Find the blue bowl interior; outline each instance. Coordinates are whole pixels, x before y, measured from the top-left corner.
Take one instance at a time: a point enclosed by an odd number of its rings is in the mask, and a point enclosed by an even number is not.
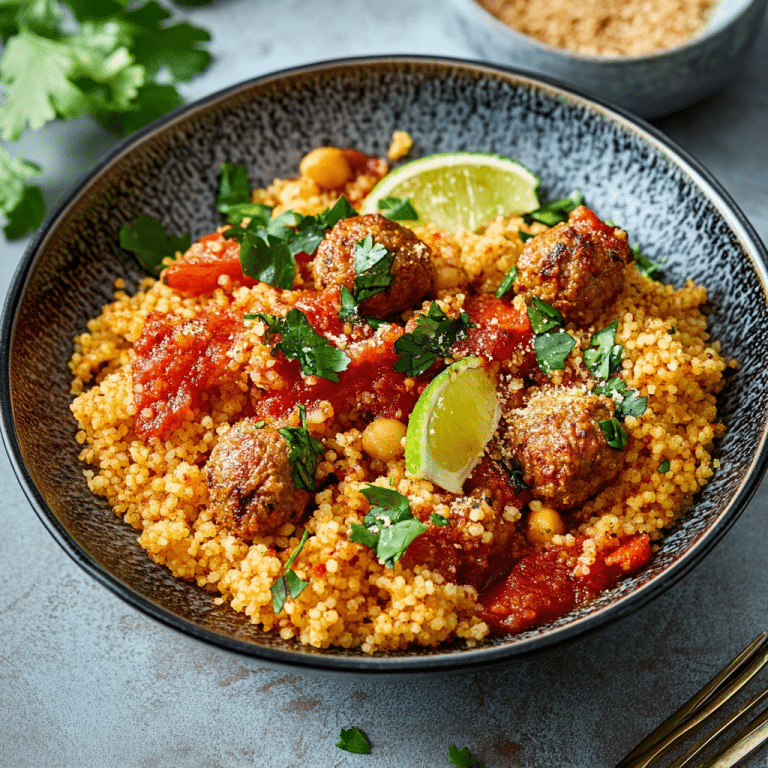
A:
[[[768,315],[764,248],[740,212],[702,168],[647,126],[559,87],[512,72],[455,60],[386,58],[330,63],[257,79],[187,107],[132,137],[81,181],[35,237],[10,289],[3,321],[3,339],[10,361],[0,392],[6,444],[17,473],[40,518],[64,549],[92,576],[135,607],[185,635],[262,664],[333,673],[424,674],[494,664],[571,639],[634,610],[675,582],[704,556],[734,522],[756,488],[766,465]],[[454,150],[479,150],[514,156],[542,177],[542,199],[556,199],[578,188],[599,216],[616,220],[654,261],[665,257],[662,278],[679,286],[687,277],[708,287],[711,330],[728,356],[740,360],[721,397],[721,412],[729,431],[716,450],[722,466],[683,521],[672,531],[649,566],[598,599],[553,622],[512,637],[495,638],[479,647],[454,646],[369,656],[354,651],[302,648],[251,626],[246,617],[213,604],[211,595],[176,579],[149,559],[136,543],[137,534],[88,491],[83,478],[70,406],[68,361],[73,339],[112,297],[114,280],[123,277],[133,289],[144,274],[118,247],[118,229],[144,211],[160,219],[170,231],[201,236],[221,223],[213,204],[221,161],[245,163],[256,186],[295,174],[301,157],[315,146],[331,144],[384,155],[394,129],[408,130],[415,142],[411,157]]]

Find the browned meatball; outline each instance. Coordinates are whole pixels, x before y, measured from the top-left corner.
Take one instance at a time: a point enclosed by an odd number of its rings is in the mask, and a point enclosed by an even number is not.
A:
[[[569,222],[560,224],[528,241],[518,260],[515,292],[526,297],[535,296],[559,310],[567,320],[581,326],[591,325],[602,314],[624,288],[625,267],[633,258],[625,233],[600,221],[592,211],[580,206],[570,213]]]
[[[530,488],[533,496],[560,510],[567,510],[579,505],[609,485],[618,475],[623,465],[625,452],[610,447],[598,422],[612,418],[616,406],[610,398],[584,394],[576,390],[552,390],[532,396],[525,408],[518,412],[512,421],[510,435],[513,454],[522,467],[524,481]]]
[[[220,440],[213,450],[206,467],[210,501],[217,523],[246,541],[252,541],[254,536],[276,532],[283,524],[298,521],[312,496],[307,490],[294,488],[292,464],[289,459],[290,448],[284,437],[272,426],[259,427],[254,419],[245,419],[235,424]]]
[[[430,248],[410,230],[376,213],[341,220],[331,230],[320,245],[311,266],[317,287],[324,288],[343,285],[353,292],[357,275],[355,268],[355,245],[371,235],[374,243],[381,245],[395,256],[389,271],[395,277],[387,290],[365,299],[360,305],[361,312],[365,315],[382,318],[411,309],[421,301],[432,286],[434,274]]]

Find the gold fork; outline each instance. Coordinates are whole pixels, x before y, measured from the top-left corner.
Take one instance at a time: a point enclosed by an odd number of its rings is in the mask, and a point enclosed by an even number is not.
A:
[[[713,679],[702,688],[676,712],[659,726],[624,758],[615,768],[645,768],[657,764],[658,760],[714,713],[749,682],[768,662],[768,634],[763,632]],[[768,707],[722,746],[714,756],[698,764],[696,768],[731,768],[768,740]],[[666,768],[689,768],[705,749],[739,719],[757,708],[768,696],[768,687],[716,725],[700,739],[670,764]]]

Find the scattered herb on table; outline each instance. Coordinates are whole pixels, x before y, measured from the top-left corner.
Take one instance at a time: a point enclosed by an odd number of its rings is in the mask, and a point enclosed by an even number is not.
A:
[[[285,604],[288,594],[295,600],[307,586],[309,582],[305,582],[290,568],[294,561],[301,551],[309,536],[309,532],[305,529],[301,540],[298,546],[286,562],[284,568],[284,574],[278,578],[270,588],[273,598],[273,609],[276,614],[282,610]]]
[[[181,105],[183,100],[176,86],[208,68],[212,56],[203,47],[211,38],[207,31],[184,22],[173,24],[173,13],[154,0],[138,5],[122,0],[91,2],[84,0],[41,0],[37,2],[10,1],[3,4],[0,32],[4,45],[0,63],[0,135],[6,142],[18,140],[27,130],[34,131],[55,118],[67,120],[89,115],[109,130],[125,135]],[[0,213],[6,217],[5,236],[10,239],[22,236],[41,224],[45,211],[41,189],[30,181],[42,171],[36,163],[14,157],[5,147],[0,147]]]
[[[371,750],[371,746],[370,742],[362,732],[358,728],[353,726],[349,729],[341,729],[339,740],[336,742],[336,746],[341,749],[356,754],[370,754]]]

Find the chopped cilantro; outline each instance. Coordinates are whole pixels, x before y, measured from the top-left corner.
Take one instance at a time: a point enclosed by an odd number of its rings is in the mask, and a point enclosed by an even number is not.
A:
[[[617,417],[623,421],[628,416],[638,417],[646,413],[648,396],[640,397],[638,390],[629,390],[621,401],[617,403],[616,410]]]
[[[309,537],[309,532],[305,529],[301,540],[298,546],[286,562],[284,568],[284,574],[278,578],[274,584],[270,587],[273,597],[273,610],[275,614],[279,613],[283,608],[289,593],[293,599],[298,597],[304,589],[308,586],[308,582],[302,581],[290,567],[300,552]]]
[[[244,319],[250,320],[261,319],[267,326],[266,338],[268,342],[275,335],[281,335],[281,340],[274,345],[273,352],[282,351],[286,358],[299,360],[304,376],[316,375],[334,382],[339,382],[338,373],[347,369],[350,359],[343,351],[335,347],[313,329],[305,314],[296,308],[292,308],[284,317],[278,317],[264,313],[245,314]]]
[[[514,284],[517,277],[518,271],[517,267],[513,266],[506,274],[495,294],[496,298],[500,299],[512,290]]]
[[[299,405],[301,427],[279,427],[278,432],[284,437],[290,448],[289,460],[293,466],[293,479],[294,487],[312,492],[316,491],[315,475],[317,468],[317,456],[323,452],[323,446],[321,442],[310,434],[307,427],[306,412],[304,405]]]
[[[7,238],[12,239],[23,236],[26,232],[39,226],[44,217],[45,210],[40,188],[29,183],[30,179],[40,173],[41,169],[37,164],[16,158],[6,151],[4,147],[0,145],[0,213],[5,214],[7,221],[4,231]]]
[[[231,206],[241,206],[245,203],[251,203],[251,187],[247,168],[241,164],[222,162],[220,174],[220,185],[216,200],[217,209],[224,214],[228,214]]]
[[[558,310],[537,297],[533,295],[532,302],[527,309],[527,313],[534,333],[539,334],[547,332],[564,323],[563,315]]]
[[[514,489],[519,492],[523,491],[529,487],[524,480],[522,467],[517,459],[508,460],[502,459],[501,461],[497,462],[509,479]]]
[[[259,420],[253,425],[257,428],[263,428],[266,424],[265,420]]]
[[[676,327],[672,327],[668,329],[667,332],[670,335],[674,335],[677,331]]]
[[[470,752],[468,748],[459,749],[454,745],[450,745],[449,750],[449,758],[450,764],[459,768],[484,768],[483,764],[478,761]]]
[[[326,209],[315,217],[318,223],[325,229],[330,229],[343,219],[355,217],[359,214],[351,205],[343,195],[337,201],[330,209]]]
[[[191,246],[191,237],[189,233],[179,236],[169,235],[160,221],[147,214],[141,214],[133,224],[123,224],[119,234],[120,246],[126,250],[132,252],[143,269],[154,276],[158,276],[163,268],[162,260],[168,257],[175,258],[177,252],[184,252]]]
[[[657,272],[660,266],[667,261],[666,257],[659,262],[654,262],[644,255],[642,253],[639,246],[636,245],[631,247],[631,249],[637,269],[643,275],[650,278]]]
[[[445,526],[449,525],[449,519],[437,513],[431,513],[429,519],[432,524],[438,526]]]
[[[372,235],[368,236],[355,244],[354,251],[356,278],[354,286],[353,295],[356,302],[360,303],[380,293],[388,291],[394,279],[394,275],[390,272],[394,259],[394,254],[389,251],[380,243],[374,243]]]
[[[522,230],[518,230],[518,235],[523,244],[527,242],[536,235],[529,233]]]
[[[350,523],[349,541],[365,544],[374,550],[377,558],[388,568],[394,568],[394,563],[401,558],[411,542],[426,530],[427,526],[413,516],[408,499],[395,490],[374,485],[370,485],[361,492],[373,506],[369,512],[363,519],[363,524]]]
[[[615,415],[614,417],[598,422],[607,440],[609,446],[616,450],[624,450],[628,444],[630,437],[628,431]]]
[[[243,274],[278,288],[288,290],[292,288],[296,270],[296,261],[285,242],[278,237],[268,234],[263,237],[256,233],[249,231],[244,236],[240,245],[240,260]]]
[[[614,344],[618,327],[618,318],[609,325],[593,335],[589,347],[584,354],[585,363],[594,376],[599,379],[608,379],[620,366],[624,351],[622,346]]]
[[[437,302],[433,302],[426,313],[417,316],[415,329],[397,339],[394,345],[394,350],[398,357],[393,369],[414,377],[425,372],[437,359],[449,356],[452,347],[459,340],[466,338],[467,331],[472,325],[467,314],[462,312],[458,318],[450,318],[441,310]]]
[[[383,214],[387,218],[394,221],[418,221],[419,217],[411,202],[410,198],[385,197],[378,200],[378,208]]]
[[[341,749],[356,754],[370,754],[371,750],[371,745],[369,741],[361,731],[356,726],[349,729],[341,729],[339,739],[336,743],[336,746]]]
[[[386,321],[377,318],[364,316],[360,314],[359,307],[352,293],[344,286],[340,286],[340,292],[341,308],[338,313],[339,318],[350,323],[363,322],[369,324],[374,330],[385,324]]]
[[[534,345],[538,366],[543,372],[548,374],[554,370],[564,370],[566,359],[577,342],[569,333],[556,331],[536,335],[534,339]]]
[[[583,204],[584,200],[581,192],[575,190],[568,196],[550,203],[540,208],[525,215],[524,218],[527,224],[533,221],[537,221],[551,227],[557,224],[568,220],[568,214],[577,207]]]
[[[670,471],[670,463],[669,459],[664,459],[658,468],[657,473],[663,474]]]

